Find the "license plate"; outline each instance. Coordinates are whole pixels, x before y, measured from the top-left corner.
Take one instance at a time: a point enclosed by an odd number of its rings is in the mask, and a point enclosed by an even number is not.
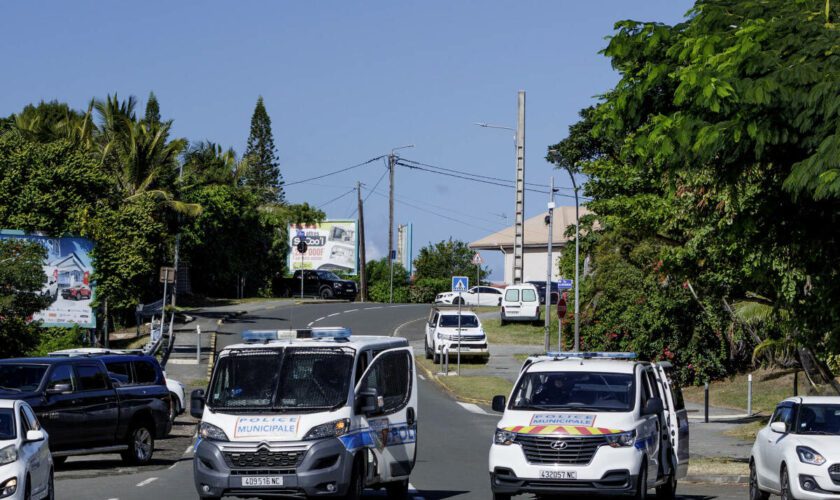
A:
[[[573,471],[566,471],[544,470],[540,470],[540,478],[545,479],[556,479],[577,480],[577,472]]]
[[[283,477],[259,476],[255,476],[251,477],[242,477],[242,487],[260,487],[283,486]]]

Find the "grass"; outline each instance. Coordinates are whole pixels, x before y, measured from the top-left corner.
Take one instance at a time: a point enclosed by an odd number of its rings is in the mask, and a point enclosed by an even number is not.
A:
[[[462,400],[490,404],[493,396],[501,394],[508,396],[512,388],[512,383],[500,377],[469,374],[477,368],[483,368],[486,364],[475,362],[462,362],[462,376],[439,376],[435,375],[441,370],[441,365],[436,365],[431,361],[422,356],[416,356],[416,361],[419,367],[436,382],[442,386],[458,399]],[[450,372],[455,370],[454,364],[450,364]]]
[[[461,366],[462,370],[476,370],[486,368],[487,364],[485,361],[474,358],[466,358],[462,358]],[[432,373],[436,373],[443,370],[443,364],[434,364],[432,360],[428,360],[423,356],[418,356],[416,359],[417,364],[421,367]],[[457,366],[457,359],[450,353],[450,371],[456,370]]]
[[[537,324],[515,322],[502,326],[499,318],[482,319],[482,325],[490,343],[497,344],[531,345],[540,346],[544,345],[545,336],[544,323]],[[552,316],[549,327],[550,335],[550,345],[556,348],[558,335],[558,326],[556,317]]]
[[[700,475],[725,476],[728,475],[749,475],[749,464],[744,462],[725,459],[697,458],[692,457],[689,463],[689,475],[695,476]]]
[[[793,374],[788,371],[759,370],[753,373],[753,396],[752,409],[769,415],[780,401],[793,395]],[[747,407],[748,374],[738,374],[723,380],[710,382],[710,405],[718,407],[743,410]],[[694,403],[702,404],[704,400],[704,387],[687,387],[683,389],[685,399]],[[799,394],[806,394],[808,389],[807,382],[804,375],[800,373],[799,380]]]
[[[759,430],[760,430],[767,425],[767,419],[762,419],[750,423],[738,426],[724,432],[725,435],[731,437],[747,442],[752,442],[754,441]]]

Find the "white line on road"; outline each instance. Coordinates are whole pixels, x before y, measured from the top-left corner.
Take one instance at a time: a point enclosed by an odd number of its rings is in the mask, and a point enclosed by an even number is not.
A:
[[[484,415],[492,415],[487,412],[476,404],[460,402],[456,402],[466,410],[472,413]]]
[[[336,313],[330,314],[326,317],[332,317],[337,316],[342,313],[338,312]]]
[[[147,485],[157,480],[159,478],[155,477],[152,477],[142,481],[135,486],[140,487],[142,487]]]
[[[307,327],[311,327],[314,323],[314,321],[309,323],[308,323]]]
[[[426,379],[427,378],[423,375],[422,374],[418,374],[418,376],[420,379],[425,381]]]
[[[360,309],[352,309],[344,311],[344,313],[346,313],[355,312],[359,310]]]
[[[384,307],[382,306],[378,306],[374,307],[370,307],[364,309],[366,310],[370,310],[381,309]]]
[[[321,321],[325,319],[325,317],[321,317],[319,318],[318,318],[311,323],[313,323]]]
[[[419,321],[424,320],[427,318],[425,316],[423,317],[410,320],[398,326],[394,331],[392,335],[392,336],[396,337],[400,330],[405,326],[411,323]]]

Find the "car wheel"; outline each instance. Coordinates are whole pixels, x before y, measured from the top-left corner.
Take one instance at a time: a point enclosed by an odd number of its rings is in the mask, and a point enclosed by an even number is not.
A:
[[[455,305],[463,305],[465,302],[463,298],[459,297],[453,299],[452,304]]]
[[[180,403],[178,397],[174,393],[170,393],[171,402],[170,409],[170,422],[175,423],[175,420],[180,413]]]
[[[643,461],[640,470],[638,477],[638,482],[636,492],[634,496],[634,500],[646,500],[648,488],[647,487],[647,477],[648,479],[647,466],[646,461]]]
[[[498,302],[498,306],[501,306],[502,304],[502,298],[499,298]]]
[[[323,287],[320,293],[320,297],[325,300],[328,300],[333,298],[333,290],[327,287]]]
[[[428,344],[428,340],[427,337],[424,341],[425,347],[424,345],[425,354],[425,358],[428,359],[432,359],[433,357],[433,353]]]
[[[784,465],[781,470],[781,475],[780,479],[781,487],[781,500],[796,500],[792,493],[791,488],[789,476],[787,469]]]
[[[750,500],[766,500],[769,498],[769,494],[763,491],[759,488],[759,484],[757,478],[757,474],[755,465],[754,461],[751,461],[750,466],[750,477],[749,481],[750,489]]]
[[[363,463],[360,455],[355,458],[353,468],[351,473],[352,475],[349,487],[348,488],[347,493],[343,498],[350,500],[361,500],[364,488],[364,480],[365,476]],[[364,449],[361,453],[365,453]]]
[[[50,500],[54,500],[55,499],[54,476],[54,472],[51,468],[49,475],[48,482],[48,494],[47,498]]]
[[[154,450],[154,435],[146,424],[142,423],[134,426],[129,434],[128,443],[127,441],[128,449],[121,454],[124,461],[130,464],[139,465],[144,465],[150,463]]]
[[[385,487],[387,492],[387,498],[397,500],[404,500],[408,498],[409,483],[408,478],[404,480],[386,483]]]

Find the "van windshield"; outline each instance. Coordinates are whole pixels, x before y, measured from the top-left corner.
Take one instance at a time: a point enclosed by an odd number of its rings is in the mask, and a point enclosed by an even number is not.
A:
[[[531,372],[522,376],[513,395],[512,409],[561,410],[625,412],[633,411],[635,403],[634,375],[627,373],[549,372]]]
[[[306,412],[337,408],[346,405],[350,386],[355,351],[348,348],[320,348],[286,347],[267,349],[242,349],[220,358],[212,380],[210,392],[207,398],[207,406],[217,411],[228,412],[281,411]]]
[[[439,327],[456,328],[459,326],[459,316],[457,315],[442,315],[440,321]],[[476,328],[479,326],[478,319],[475,315],[460,315],[460,324],[461,328]]]

